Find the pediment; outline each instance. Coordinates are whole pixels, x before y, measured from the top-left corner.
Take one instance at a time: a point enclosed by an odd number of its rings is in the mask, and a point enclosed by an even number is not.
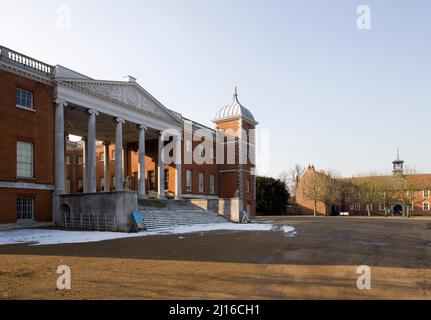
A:
[[[155,115],[164,119],[177,122],[181,121],[178,116],[165,107],[141,87],[137,84],[125,83],[107,83],[95,81],[76,81],[74,85],[117,101],[137,108],[144,111]]]

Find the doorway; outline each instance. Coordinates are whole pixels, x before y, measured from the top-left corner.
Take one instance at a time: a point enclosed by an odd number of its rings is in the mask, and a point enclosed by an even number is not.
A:
[[[336,216],[340,215],[340,206],[336,205],[332,205],[331,208],[331,215],[336,215]]]
[[[148,173],[148,179],[149,191],[154,191],[155,189],[155,171],[151,170],[149,170]]]
[[[403,207],[399,204],[398,204],[394,206],[393,211],[394,216],[402,216],[403,214]]]

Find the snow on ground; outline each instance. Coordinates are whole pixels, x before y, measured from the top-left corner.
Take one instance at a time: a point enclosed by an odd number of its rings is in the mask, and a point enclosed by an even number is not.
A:
[[[286,225],[285,224],[282,228],[282,230],[286,236],[292,237],[296,235],[297,234],[294,227]]]
[[[292,236],[296,235],[295,228],[290,226],[277,226],[270,224],[245,224],[223,223],[217,223],[215,224],[201,224],[186,226],[177,226],[160,231],[142,231],[138,233],[101,232],[95,231],[69,231],[46,229],[21,229],[5,231],[0,231],[0,245],[15,244],[25,244],[42,245],[57,244],[94,242],[124,238],[148,236],[160,235],[179,234],[225,230],[236,231],[265,231],[282,232],[288,236]]]

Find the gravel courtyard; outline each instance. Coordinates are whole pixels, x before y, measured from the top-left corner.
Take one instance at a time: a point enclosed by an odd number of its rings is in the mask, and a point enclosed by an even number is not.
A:
[[[431,230],[427,227],[431,219],[327,217],[270,217],[276,225],[290,225],[296,228],[296,236],[287,236],[284,232],[261,231],[215,231],[118,239],[98,242],[36,246],[26,245],[0,245],[0,299],[305,299],[431,299]],[[56,270],[59,265],[69,265],[72,273],[72,289],[59,291],[56,287],[57,274]],[[371,290],[360,290],[356,288],[357,268],[360,264],[371,266]]]

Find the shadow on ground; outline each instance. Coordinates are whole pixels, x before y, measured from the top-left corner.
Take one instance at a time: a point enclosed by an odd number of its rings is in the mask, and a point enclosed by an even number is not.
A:
[[[271,217],[275,224],[287,224],[295,226],[297,233],[296,237],[288,237],[280,232],[253,232],[219,231],[178,235],[153,236],[121,239],[90,243],[36,246],[18,245],[0,246],[0,254],[54,256],[144,259],[188,261],[266,264],[327,265],[347,265],[356,266],[365,264],[371,266],[431,269],[431,231],[426,227],[430,220],[327,217]]]

